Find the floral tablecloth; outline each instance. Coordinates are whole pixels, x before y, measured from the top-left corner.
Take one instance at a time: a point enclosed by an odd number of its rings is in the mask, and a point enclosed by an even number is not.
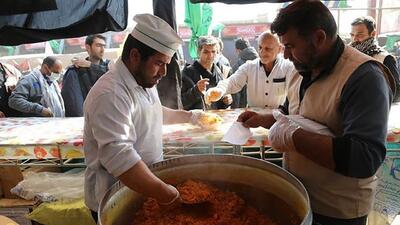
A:
[[[83,158],[83,117],[77,117],[75,118],[0,118],[0,159],[32,159],[55,158],[67,159],[76,158]],[[221,141],[224,134],[230,126],[232,122],[236,120],[239,114],[245,110],[236,108],[235,110],[221,110],[213,111],[223,118],[222,125],[216,130],[212,131],[208,131],[196,126],[189,124],[183,124],[167,125],[163,126],[163,141],[164,145],[169,146],[187,144],[228,144]],[[389,122],[388,143],[400,143],[400,104],[392,106]],[[248,146],[254,146],[269,145],[267,137],[268,131],[262,128],[251,129],[254,134],[245,145]],[[260,112],[266,112],[266,109],[251,109]]]
[[[69,159],[72,158],[83,158],[83,117],[69,118],[47,118],[31,117],[29,118],[0,118],[0,158],[5,159],[32,159],[55,158]]]

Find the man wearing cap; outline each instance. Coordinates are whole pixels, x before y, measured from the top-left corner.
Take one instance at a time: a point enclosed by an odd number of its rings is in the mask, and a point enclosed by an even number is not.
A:
[[[176,188],[163,182],[150,171],[147,166],[163,159],[162,142],[162,124],[172,123],[195,122],[201,112],[191,112],[179,110],[173,110],[162,106],[155,86],[166,73],[166,66],[182,41],[173,29],[164,20],[149,14],[138,14],[133,18],[137,23],[134,29],[125,42],[121,58],[117,60],[114,67],[101,77],[91,89],[84,103],[84,115],[85,119],[84,132],[84,150],[87,167],[85,177],[85,203],[92,211],[94,218],[97,218],[96,213],[101,199],[108,189],[118,180],[133,190],[143,195],[155,198],[160,204],[165,205],[171,204],[179,200],[179,194]]]

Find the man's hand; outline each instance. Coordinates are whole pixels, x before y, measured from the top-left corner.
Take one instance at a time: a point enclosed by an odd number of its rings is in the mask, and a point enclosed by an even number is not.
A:
[[[41,113],[42,116],[47,117],[53,117],[53,114],[51,110],[47,108],[43,108],[42,112]]]
[[[6,117],[4,113],[1,111],[0,112],[0,118],[5,118]]]
[[[213,87],[213,88],[208,89],[205,95],[205,99],[206,103],[216,102],[216,101],[220,100],[223,94],[223,90],[217,87]],[[229,104],[225,104],[227,105],[231,104],[230,102]]]
[[[173,186],[171,185],[167,185],[170,193],[173,193],[171,200],[170,200],[167,202],[159,202],[160,205],[167,206],[172,206],[176,204],[179,204],[180,202],[180,194],[178,190]]]
[[[229,105],[233,102],[233,99],[231,95],[230,94],[223,97],[223,103],[228,106]]]
[[[71,59],[71,61],[75,67],[80,68],[86,68],[90,67],[91,63],[91,62],[85,59],[82,59],[74,57],[74,58]]]
[[[243,126],[249,128],[255,128],[261,126],[267,129],[270,128],[275,121],[275,120],[272,115],[273,114],[259,114],[255,112],[251,111],[246,111],[239,115],[237,122],[242,122]]]
[[[272,126],[269,131],[268,136],[271,146],[273,149],[279,152],[284,152],[295,151],[296,149],[293,140],[293,135],[300,127],[299,125],[282,114],[276,111],[273,114],[276,121]]]
[[[196,85],[199,91],[203,93],[206,91],[206,88],[209,83],[208,81],[210,80],[206,78],[204,79],[200,79],[197,83]]]
[[[169,202],[158,202],[158,203],[160,207],[160,212],[163,213],[167,213],[170,211],[175,209],[181,205],[181,199],[179,191],[173,186],[172,185],[168,185],[168,187],[171,191],[171,193],[175,193]]]

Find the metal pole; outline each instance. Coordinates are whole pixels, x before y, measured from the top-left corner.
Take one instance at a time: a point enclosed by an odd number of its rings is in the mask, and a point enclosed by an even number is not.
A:
[[[378,12],[377,23],[377,34],[378,36],[381,32],[382,18],[382,12],[383,0],[379,0]],[[376,0],[375,0],[375,4],[376,4]]]

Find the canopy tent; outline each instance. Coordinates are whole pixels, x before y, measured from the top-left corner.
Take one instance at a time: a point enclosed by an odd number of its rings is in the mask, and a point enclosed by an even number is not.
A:
[[[40,42],[55,39],[78,37],[96,33],[102,33],[108,31],[121,31],[125,29],[127,25],[128,7],[127,8],[128,0],[104,0],[92,1],[70,0],[66,1],[62,0],[3,0],[0,12],[0,45],[18,45],[28,43]]]
[[[0,9],[0,45],[11,46],[29,43],[41,42],[49,40],[84,36],[90,34],[101,33],[108,31],[121,31],[125,29],[127,25],[128,7],[128,0],[103,0],[93,1],[71,0],[2,0],[2,6]],[[176,23],[175,0],[153,0],[154,14],[162,18],[166,21],[176,30]],[[292,0],[189,0],[193,3],[199,3],[220,2],[230,4],[243,4],[267,2],[270,3],[279,3],[288,2]]]
[[[9,15],[26,13],[33,12],[44,11],[49,10],[53,10],[57,9],[57,5],[56,5],[54,0],[38,0],[34,1],[22,0],[3,0],[2,2],[2,6],[0,9],[0,15]]]
[[[219,2],[229,4],[242,4],[259,3],[282,3],[291,1],[293,0],[189,0],[193,3],[208,3]]]
[[[127,8],[128,0],[104,0],[92,1],[70,0],[3,0],[0,12],[0,45],[12,46],[29,43],[41,42],[56,39],[79,37],[96,33],[102,33],[108,31],[121,31],[125,29],[127,25],[128,7]],[[154,14],[164,19],[176,30],[175,11],[175,0],[153,0]],[[219,2],[243,4],[262,2],[280,3],[290,1],[288,0],[217,0]],[[213,0],[189,0],[193,3],[202,2],[217,2]]]

